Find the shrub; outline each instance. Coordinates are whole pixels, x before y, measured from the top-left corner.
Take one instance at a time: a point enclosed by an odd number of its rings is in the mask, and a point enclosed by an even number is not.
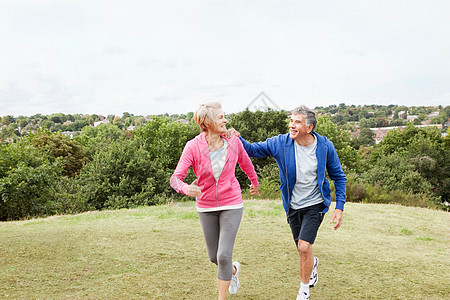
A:
[[[250,142],[255,142],[264,141],[268,138],[288,132],[288,111],[274,111],[272,110],[251,112],[248,108],[245,111],[230,115],[230,120],[226,128],[235,128],[240,133],[243,138]],[[252,161],[259,176],[259,180],[269,186],[267,191],[268,192],[267,197],[280,197],[279,194],[273,193],[274,186],[273,181],[279,181],[277,171],[274,176],[267,174],[270,178],[263,176],[265,166],[273,164],[276,166],[274,158],[266,157],[268,158],[251,158]],[[246,174],[240,169],[240,168],[236,168],[236,176],[242,187],[247,187],[250,183]],[[261,186],[262,189],[267,188],[262,185]]]
[[[96,127],[85,126],[82,130],[80,135],[76,137],[76,140],[83,146],[85,150],[86,156],[90,159],[98,152],[109,146],[111,144],[124,138],[124,134],[121,129],[111,124],[101,124]]]
[[[407,193],[397,190],[389,191],[385,191],[378,187],[371,187],[365,185],[367,193],[367,197],[363,199],[363,203],[393,204],[397,204],[407,206],[419,207],[430,208],[439,208],[439,206],[430,196],[422,194],[415,194]]]
[[[169,184],[169,178],[174,170],[187,140],[192,138],[198,133],[198,129],[190,125],[175,122],[163,117],[156,117],[136,131],[134,138],[128,140],[120,139],[112,143],[101,151],[93,155],[92,161],[85,166],[78,179],[80,190],[84,190],[83,196],[87,204],[97,209],[108,208],[124,208],[143,205],[161,204],[161,196],[168,196],[174,193]],[[193,180],[191,172],[186,181]]]
[[[431,208],[443,208],[440,204],[440,199],[428,194],[421,193],[415,194],[414,193],[397,189],[388,189],[378,184],[374,184],[364,183],[359,180],[355,174],[349,174],[347,177],[347,201],[350,202],[375,203],[382,204],[398,204],[408,206]]]
[[[51,159],[47,153],[39,150],[26,143],[21,143],[17,144],[8,144],[0,145],[0,220],[13,220],[35,216],[41,216],[55,213],[49,204],[54,200],[55,190],[54,184],[58,181],[62,174],[63,170],[63,164],[61,159]]]
[[[260,196],[256,199],[280,199],[281,196],[279,188],[280,184],[278,169],[277,163],[273,162],[262,168],[258,175],[258,179],[260,186]],[[243,192],[243,197],[248,199],[255,198],[255,196],[251,195],[248,185],[241,184],[241,188]],[[248,184],[250,184],[248,180]]]
[[[94,207],[90,206],[87,201],[87,197],[85,197],[85,191],[76,178],[69,178],[62,175],[56,183],[55,181],[55,194],[53,200],[47,205],[51,206],[51,210],[56,214],[72,214],[87,211],[94,209]]]
[[[398,190],[408,193],[431,195],[432,185],[416,171],[414,169],[414,165],[411,164],[408,159],[401,155],[396,153],[390,155],[381,157],[372,168],[362,175],[361,181],[373,185],[377,185],[387,191]]]
[[[356,168],[357,164],[356,159],[357,155],[357,151],[351,145],[350,135],[348,132],[341,129],[335,124],[331,121],[329,117],[323,116],[317,117],[317,126],[316,131],[317,133],[326,137],[331,141],[332,141],[336,150],[344,171],[353,170]]]
[[[60,133],[62,132],[53,133],[45,129],[38,129],[37,133],[29,136],[30,141],[33,146],[46,152],[53,158],[62,158],[64,169],[64,175],[67,176],[72,177],[78,174],[83,166],[87,161],[82,146],[77,142]]]
[[[362,202],[363,200],[366,196],[367,195],[363,184],[356,181],[356,177],[354,174],[350,174],[348,175],[347,175],[346,196],[346,201],[351,202]]]
[[[139,144],[148,154],[148,159],[153,161],[153,167],[152,176],[155,180],[155,194],[168,196],[176,193],[169,185],[170,177],[174,171],[187,141],[191,140],[200,133],[197,125],[192,124],[188,124],[172,121],[168,118],[164,117],[155,117],[135,132],[135,143]],[[196,178],[191,170],[185,179],[185,182],[190,183]]]
[[[0,178],[0,220],[13,220],[37,216],[41,216],[50,215],[54,213],[51,205],[49,205],[54,198],[55,192],[54,183],[58,180],[62,170],[61,163],[59,161],[52,163],[42,164],[36,167],[32,167],[21,163],[7,172],[4,177]]]
[[[156,171],[157,162],[152,160],[147,151],[134,142],[123,140],[112,144],[108,148],[101,152],[96,153],[91,162],[86,165],[78,178],[79,184],[85,192],[86,202],[97,209],[102,209],[106,206],[110,208],[116,208],[129,207],[129,204],[125,205],[125,198],[131,198],[136,194],[145,192],[148,197],[152,196],[154,192],[154,184],[152,180]]]

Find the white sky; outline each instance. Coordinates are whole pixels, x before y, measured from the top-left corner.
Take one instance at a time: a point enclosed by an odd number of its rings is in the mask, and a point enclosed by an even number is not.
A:
[[[195,110],[201,102],[221,101],[225,112],[243,111],[263,90],[279,108],[290,109],[303,103],[311,107],[343,103],[359,105],[370,104],[419,106],[424,105],[450,105],[450,0],[389,0],[363,1],[259,0],[255,1],[145,0],[0,0],[0,115],[24,115],[61,113],[119,114],[129,112],[136,115],[184,113]]]

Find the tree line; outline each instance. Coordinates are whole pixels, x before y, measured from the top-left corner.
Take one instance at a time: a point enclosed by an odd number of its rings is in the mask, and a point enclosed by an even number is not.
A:
[[[406,126],[410,121],[415,125],[420,125],[424,123],[437,124],[445,125],[450,117],[450,106],[436,106],[438,107],[428,106],[410,107],[394,105],[385,106],[381,105],[351,105],[349,106],[342,103],[338,105],[332,105],[325,107],[320,106],[315,108],[319,115],[325,115],[330,116],[331,121],[346,130],[353,131],[359,127],[365,136],[369,135],[368,128],[397,126]],[[17,141],[23,136],[35,131],[39,128],[45,127],[52,132],[64,131],[79,132],[86,126],[94,126],[95,122],[103,121],[114,125],[124,130],[130,127],[137,127],[146,123],[152,116],[144,116],[140,115],[136,116],[125,111],[122,116],[114,115],[103,116],[98,114],[70,114],[56,113],[49,115],[36,114],[28,117],[21,115],[17,117],[9,115],[0,117],[0,140],[11,139]],[[167,117],[173,120],[180,119],[184,119],[188,120],[192,119],[193,113],[189,111],[187,114],[157,115]]]
[[[57,214],[76,213],[90,210],[127,208],[142,205],[152,205],[166,203],[174,199],[188,199],[174,193],[169,184],[169,179],[177,163],[186,142],[199,134],[199,129],[192,119],[192,112],[185,115],[169,116],[153,116],[141,122],[136,130],[129,132],[113,123],[100,125],[96,127],[84,126],[78,135],[72,139],[58,131],[54,132],[44,127],[36,130],[13,143],[0,143],[0,217],[2,221]],[[391,130],[378,145],[369,140],[356,143],[348,129],[333,121],[331,114],[318,117],[317,132],[328,137],[334,143],[348,179],[347,192],[348,202],[397,203],[405,205],[447,209],[444,203],[449,201],[450,175],[450,138],[443,136],[438,128],[418,128],[409,123],[404,130]],[[230,121],[228,127],[237,129],[245,139],[251,142],[259,141],[288,131],[288,111],[253,111],[246,110],[228,116]],[[279,180],[277,166],[272,158],[252,159],[259,176],[262,198],[279,198]],[[247,190],[249,183],[244,174],[237,168],[237,175],[246,197],[251,197]],[[192,182],[196,177],[190,170],[185,182]],[[178,122],[181,117],[185,122]]]

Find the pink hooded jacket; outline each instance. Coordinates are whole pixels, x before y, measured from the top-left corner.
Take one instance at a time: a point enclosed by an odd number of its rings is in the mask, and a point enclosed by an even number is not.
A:
[[[223,137],[228,143],[226,161],[222,172],[217,183],[214,177],[210,157],[208,145],[206,139],[205,134],[201,133],[193,139],[187,142],[177,166],[173,174],[170,179],[170,185],[179,193],[187,194],[189,184],[183,182],[188,170],[191,165],[198,180],[197,184],[201,189],[202,194],[196,198],[197,208],[213,208],[240,204],[243,202],[239,183],[235,176],[235,168],[237,162],[247,175],[253,186],[258,186],[257,175],[250,159],[243,147],[242,143],[238,138],[234,136],[230,138]]]

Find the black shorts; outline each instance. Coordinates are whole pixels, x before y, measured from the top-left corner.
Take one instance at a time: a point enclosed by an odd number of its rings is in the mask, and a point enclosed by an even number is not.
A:
[[[298,247],[298,241],[299,239],[313,244],[317,235],[318,230],[322,222],[325,213],[321,213],[325,208],[325,204],[321,203],[319,204],[296,210],[297,209],[289,208],[287,215],[288,222],[291,228],[292,233],[296,244]]]

